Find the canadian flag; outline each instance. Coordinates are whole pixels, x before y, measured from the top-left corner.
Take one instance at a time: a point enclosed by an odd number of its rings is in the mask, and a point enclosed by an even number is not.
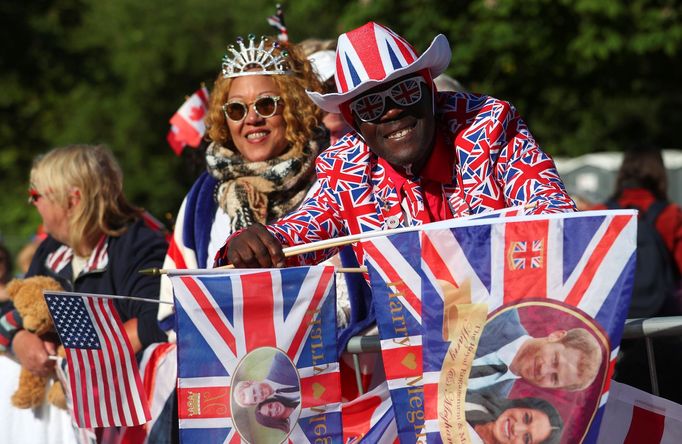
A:
[[[677,444],[682,442],[682,406],[671,401],[615,381],[611,381],[609,396],[603,418],[597,444],[636,444],[640,443],[655,444]]]
[[[169,144],[175,153],[175,154],[179,156],[186,145],[186,143],[180,138],[179,131],[180,131],[177,127],[172,125],[166,137]]]
[[[204,86],[190,96],[178,110],[170,119],[171,129],[167,137],[168,142],[178,155],[186,144],[193,147],[198,147],[205,132],[205,126],[204,119],[208,106],[208,91]]]

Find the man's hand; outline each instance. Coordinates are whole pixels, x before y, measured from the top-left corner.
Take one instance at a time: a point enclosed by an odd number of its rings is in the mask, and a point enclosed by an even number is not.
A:
[[[281,244],[277,240],[263,225],[257,223],[252,225],[229,241],[227,256],[228,261],[237,268],[261,268],[284,267],[285,263]]]
[[[21,365],[35,375],[45,377],[49,376],[52,372],[56,362],[47,357],[56,353],[56,344],[46,341],[44,341],[38,336],[26,330],[21,330],[13,337],[12,346],[13,352]]]

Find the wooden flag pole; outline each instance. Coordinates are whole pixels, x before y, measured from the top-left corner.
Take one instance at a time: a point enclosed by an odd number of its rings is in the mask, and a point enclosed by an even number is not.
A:
[[[536,207],[538,204],[525,204],[527,205],[506,208],[444,221],[436,222],[430,224],[413,226],[384,230],[378,230],[344,236],[338,238],[321,240],[316,242],[283,248],[283,253],[285,257],[289,257],[321,250],[326,249],[339,247],[376,237],[403,233],[420,230],[427,228],[435,229],[440,228],[448,228],[454,220],[461,221],[469,220],[475,217],[488,216],[518,210],[524,210]],[[165,269],[151,268],[138,271],[144,274],[159,275],[179,272],[175,269]],[[358,268],[338,268],[337,272],[343,273],[356,272],[367,272],[366,266]],[[231,264],[216,268],[212,270],[227,269],[234,268]]]

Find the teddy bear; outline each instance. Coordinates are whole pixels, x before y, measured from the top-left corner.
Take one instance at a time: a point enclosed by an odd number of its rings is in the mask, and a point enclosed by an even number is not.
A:
[[[55,331],[43,294],[43,290],[63,291],[61,285],[54,279],[44,276],[35,276],[24,279],[14,279],[7,285],[7,292],[15,307],[22,319],[23,328],[39,336]],[[18,408],[26,409],[39,406],[44,402],[48,385],[50,378],[35,375],[26,369],[21,368],[19,384],[11,399],[13,405]],[[66,409],[66,399],[60,381],[54,381],[47,396],[48,402],[62,409]],[[58,355],[65,357],[64,349],[61,345],[58,350]]]

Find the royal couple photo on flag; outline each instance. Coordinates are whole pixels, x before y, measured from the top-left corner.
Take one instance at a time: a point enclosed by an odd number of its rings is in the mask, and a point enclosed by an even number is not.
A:
[[[248,414],[246,409],[253,408],[254,419],[260,426],[272,428],[287,433],[291,430],[291,424],[296,423],[300,409],[300,386],[298,373],[294,365],[285,353],[275,348],[261,347],[248,354],[237,369],[233,378],[234,392],[232,399],[232,407],[235,412],[235,421],[238,425],[241,421],[237,414],[241,411],[244,415]]]

